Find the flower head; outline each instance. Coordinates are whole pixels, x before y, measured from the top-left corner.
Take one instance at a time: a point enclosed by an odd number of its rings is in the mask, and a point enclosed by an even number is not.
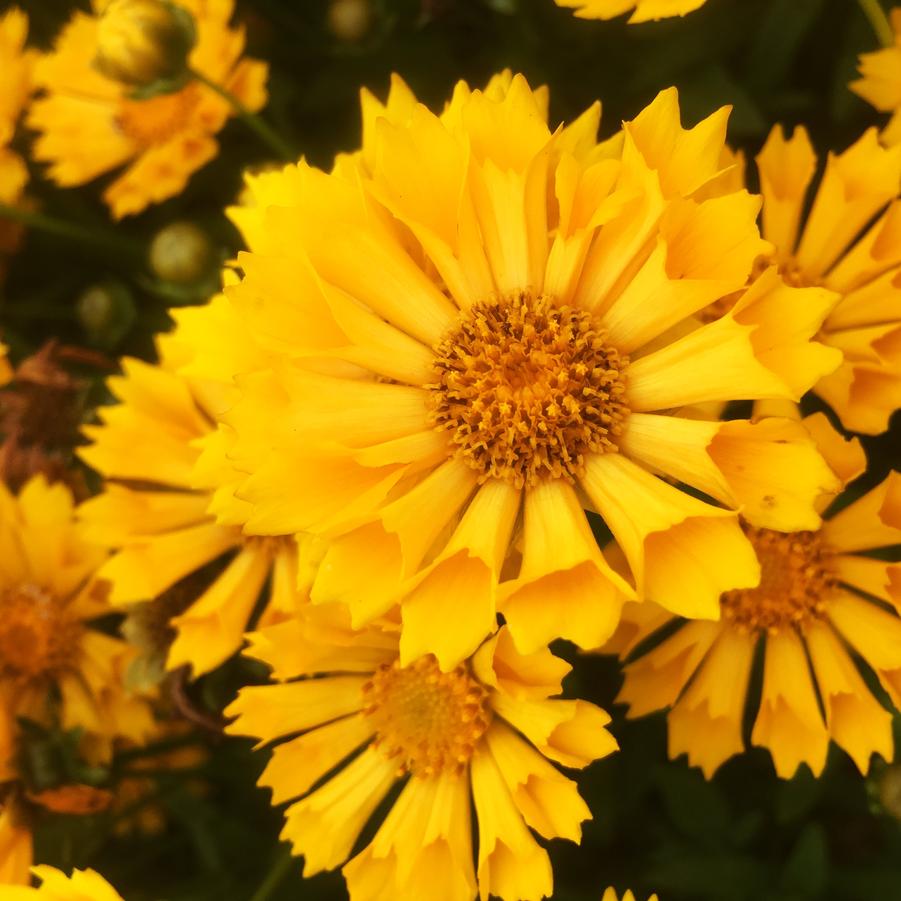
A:
[[[630,12],[629,24],[635,24],[678,16],[683,16],[700,8],[707,0],[555,0],[558,6],[573,9],[576,16],[582,18],[608,20]]]
[[[429,113],[396,78],[386,105],[363,93],[363,147],[356,155],[340,157],[329,175],[303,164],[247,179],[256,202],[231,211],[251,250],[239,258],[245,279],[227,291],[238,315],[270,356],[270,366],[241,380],[239,400],[224,417],[235,437],[228,454],[247,477],[232,500],[249,510],[245,531],[260,534],[312,533],[328,545],[312,589],[313,602],[348,602],[357,627],[402,604],[402,665],[430,653],[449,671],[478,648],[502,611],[517,648],[528,654],[559,635],[591,648],[604,642],[616,626],[623,598],[652,590],[669,608],[691,616],[718,617],[720,591],[757,584],[758,566],[734,512],[741,505],[763,526],[786,529],[819,522],[812,504],[835,480],[799,424],[702,423],[679,415],[683,405],[712,400],[795,397],[839,363],[841,353],[809,340],[836,299],[827,290],[786,286],[773,270],[743,291],[756,257],[769,249],[756,232],[758,201],[744,191],[717,191],[726,114],[720,111],[690,130],[681,128],[676,92],[665,91],[614,140],[597,144],[598,106],[553,133],[546,121],[546,95],[506,72],[478,92],[461,83],[441,115]],[[617,574],[597,548],[599,514],[629,560],[630,577]],[[687,334],[681,324],[714,301],[737,292],[741,298],[728,314]],[[717,503],[699,499],[673,482],[699,489]],[[774,489],[774,472],[792,474]]]
[[[79,455],[107,479],[103,492],[83,505],[80,512],[86,528],[100,542],[116,551],[100,572],[111,584],[110,602],[117,607],[133,607],[128,632],[148,655],[152,670],[155,656],[166,656],[169,669],[189,663],[197,675],[213,669],[239,649],[244,631],[271,574],[272,585],[263,623],[291,612],[297,603],[298,550],[292,537],[244,537],[241,528],[246,512],[232,497],[240,478],[224,455],[224,433],[216,427],[216,416],[228,406],[234,394],[233,375],[260,364],[221,295],[207,306],[179,311],[176,331],[159,339],[160,365],[151,365],[132,358],[123,362],[124,374],[110,380],[110,389],[122,403],[100,410],[101,424],[84,428],[92,442]],[[229,516],[216,520],[222,505],[229,506]]]
[[[103,74],[94,66],[103,20],[77,11],[58,38],[53,51],[38,63],[35,79],[46,95],[33,102],[27,122],[40,133],[34,147],[35,159],[50,163],[49,175],[59,186],[77,186],[126,165],[125,171],[108,186],[103,195],[115,218],[137,213],[182,191],[190,176],[219,152],[215,137],[233,112],[227,101],[209,88],[192,79],[176,90],[143,99],[133,98],[131,87]],[[267,69],[263,63],[242,56],[244,41],[243,31],[229,27],[233,6],[232,1],[184,0],[180,5],[195,18],[197,40],[188,58],[190,66],[228,91],[253,112],[264,106]],[[134,9],[144,9],[145,2],[133,7],[135,0],[122,0],[110,6],[110,15],[119,8],[127,23]],[[106,9],[101,0],[94,0],[97,13]],[[161,0],[150,4],[153,8],[166,6]]]
[[[97,50],[94,62],[99,71],[106,77],[133,87],[147,87],[156,82],[174,80],[185,72],[188,55],[195,41],[194,25],[187,11],[166,0],[109,0],[100,12],[97,34]]]
[[[283,835],[305,859],[305,876],[344,864],[372,813],[400,780],[402,789],[371,842],[342,867],[352,899],[375,898],[377,891],[401,898],[428,897],[430,885],[441,884],[447,898],[467,901],[477,893],[508,899],[540,898],[553,892],[549,859],[529,829],[547,838],[580,839],[582,822],[591,817],[574,784],[548,761],[579,769],[617,748],[605,727],[610,717],[586,702],[555,699],[569,666],[546,650],[520,655],[504,628],[481,646],[470,659],[445,672],[430,655],[402,664],[396,629],[386,622],[353,631],[343,606],[307,607],[299,617],[251,635],[251,654],[269,664],[280,684],[245,688],[225,713],[237,717],[227,730],[277,744],[260,782],[272,788],[274,803],[289,801]],[[472,866],[470,803],[474,802],[478,827],[477,870]]]
[[[894,44],[872,52],[861,54],[858,67],[861,78],[849,84],[850,90],[857,94],[881,112],[893,113],[881,136],[883,141],[889,145],[895,145],[901,142],[901,8],[894,8],[889,14],[890,23],[894,34]]]
[[[92,621],[108,612],[105,587],[96,574],[106,555],[102,549],[86,539],[83,527],[74,520],[74,505],[69,491],[60,484],[48,485],[41,476],[31,479],[16,497],[0,485],[0,644],[0,780],[14,777],[18,718],[25,718],[41,725],[84,730],[88,754],[96,759],[107,759],[117,738],[141,741],[153,725],[147,701],[126,691],[124,679],[131,652],[125,644],[93,627]]]
[[[842,365],[818,381],[813,390],[838,413],[847,429],[873,435],[887,429],[890,415],[901,406],[901,196],[901,147],[882,148],[872,128],[841,154],[829,154],[822,176],[816,181],[817,158],[805,129],[799,126],[789,139],[777,125],[757,158],[762,197],[762,232],[775,248],[768,262],[776,264],[787,281],[798,286],[820,286],[837,293],[841,299],[825,319],[817,338],[843,354]]]
[[[830,738],[850,755],[861,771],[866,773],[873,752],[892,759],[891,713],[883,708],[867,686],[858,661],[879,680],[895,707],[901,703],[901,611],[901,567],[871,555],[878,549],[901,544],[901,477],[894,472],[882,484],[827,517],[821,528],[787,533],[745,526],[762,566],[760,586],[723,593],[721,600],[723,615],[719,623],[689,622],[627,665],[620,699],[630,706],[630,717],[669,707],[669,752],[673,758],[683,753],[708,776],[746,744],[742,729],[753,658],[759,647],[763,648],[763,688],[749,743],[769,749],[779,776],[788,779],[803,762],[817,775],[823,770]],[[620,636],[619,651],[628,654],[641,640],[674,623],[660,608],[648,603]],[[841,466],[856,456],[858,474],[863,468],[862,451],[831,434],[820,413],[811,425],[832,442],[826,454]]]

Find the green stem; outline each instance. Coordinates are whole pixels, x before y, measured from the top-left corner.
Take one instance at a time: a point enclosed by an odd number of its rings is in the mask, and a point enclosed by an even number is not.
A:
[[[271,149],[287,162],[296,162],[298,156],[291,147],[267,122],[244,105],[241,100],[225,88],[210,79],[200,71],[191,68],[188,73],[196,80],[216,93],[228,103],[236,113]]]
[[[291,853],[289,848],[282,851],[282,854],[253,895],[250,901],[267,901],[275,890],[276,890],[290,870],[293,862]]]
[[[116,250],[143,262],[144,256],[143,248],[140,244],[111,231],[93,229],[71,222],[43,214],[3,204],[0,204],[0,219],[6,219],[21,223],[27,227],[83,244],[107,250]]]
[[[861,9],[867,18],[877,38],[883,47],[891,47],[894,43],[894,33],[890,22],[879,0],[858,0]]]

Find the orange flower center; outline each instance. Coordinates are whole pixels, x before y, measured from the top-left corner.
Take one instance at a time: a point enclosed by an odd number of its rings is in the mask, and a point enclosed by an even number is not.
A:
[[[16,679],[27,681],[57,674],[71,664],[77,651],[82,625],[68,616],[63,605],[43,588],[30,584],[24,584],[0,591],[0,674]]]
[[[586,454],[617,451],[615,441],[629,412],[625,400],[625,374],[629,359],[608,343],[607,331],[597,326],[588,312],[555,304],[549,297],[521,293],[507,299],[473,306],[456,329],[436,347],[436,383],[429,385],[433,420],[437,427],[448,431],[459,456],[485,479],[500,478],[522,488],[545,478],[563,478],[571,482],[583,471]]]
[[[723,616],[743,630],[774,633],[787,628],[797,627],[803,629],[805,625],[823,616],[825,599],[838,580],[831,566],[831,552],[823,543],[818,532],[783,533],[769,530],[746,527],[746,532],[754,547],[761,565],[761,582],[757,588],[731,591],[720,596]]]
[[[435,658],[430,654],[403,668],[397,662],[382,665],[364,686],[364,710],[376,732],[375,744],[391,759],[398,759],[402,771],[421,776],[431,776],[447,771],[459,771],[468,763],[476,746],[490,725],[492,716],[487,690],[470,675],[466,667],[462,665],[447,673],[441,671]]]
[[[139,145],[146,146],[162,143],[183,131],[192,120],[200,98],[198,84],[190,83],[179,90],[171,93],[161,94],[140,100],[125,99],[121,101],[117,122],[120,130]]]

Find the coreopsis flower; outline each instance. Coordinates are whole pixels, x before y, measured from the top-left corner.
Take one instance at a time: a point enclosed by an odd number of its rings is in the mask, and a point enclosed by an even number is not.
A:
[[[591,816],[574,783],[550,763],[579,769],[615,750],[616,743],[606,730],[608,714],[586,701],[556,699],[569,666],[545,649],[525,655],[518,652],[505,628],[484,643],[470,659],[445,672],[431,655],[402,664],[396,630],[374,626],[353,630],[343,605],[309,606],[299,617],[250,635],[250,654],[270,665],[279,684],[244,688],[225,713],[237,717],[227,731],[277,743],[259,783],[272,788],[274,804],[289,801],[282,836],[305,861],[305,876],[342,866],[352,901],[381,897],[410,899],[430,897],[437,884],[444,898],[465,901],[489,894],[508,901],[552,895],[550,859],[530,830],[546,838],[581,839],[581,823]],[[399,780],[403,787],[370,843],[345,864],[365,824]],[[470,813],[473,802],[477,819],[478,851],[474,870]]]
[[[887,145],[895,145],[901,142],[901,7],[890,10],[889,18],[894,36],[894,45],[871,52],[860,54],[858,68],[861,78],[849,84],[849,88],[881,112],[892,113],[891,118],[880,136]]]
[[[40,865],[32,868],[31,872],[40,880],[41,884],[36,888],[28,886],[14,887],[3,887],[3,901],[69,901],[124,901],[121,897],[103,877],[91,869],[82,870],[74,869],[69,877],[52,866]]]
[[[630,12],[629,24],[635,24],[678,16],[683,16],[700,8],[707,0],[555,0],[558,6],[573,9],[575,16],[582,18],[608,20]]]
[[[559,635],[591,648],[603,643],[616,626],[623,597],[649,592],[671,610],[693,617],[718,617],[721,591],[758,584],[759,568],[734,509],[771,529],[817,527],[813,502],[835,479],[798,424],[701,423],[678,414],[685,404],[742,398],[797,397],[842,359],[838,351],[810,341],[836,298],[823,288],[789,288],[773,270],[742,291],[764,244],[755,225],[759,202],[743,190],[716,193],[727,111],[683,130],[675,90],[665,91],[613,141],[597,145],[598,106],[553,134],[546,122],[546,94],[509,75],[495,78],[484,93],[459,83],[445,112],[433,116],[397,78],[385,107],[364,93],[363,148],[325,173],[303,164],[248,179],[257,202],[231,211],[251,250],[238,259],[245,278],[228,293],[239,314],[277,362],[242,381],[240,399],[225,417],[236,437],[230,452],[236,467],[250,474],[230,502],[251,508],[245,531],[256,534],[308,533],[329,541],[312,589],[313,602],[349,602],[356,627],[402,603],[402,665],[431,652],[448,671],[476,650],[502,612],[518,648],[528,654]],[[591,531],[596,512],[609,527],[630,563],[631,582],[610,568]],[[712,302],[739,290],[741,299],[728,314],[686,335],[679,324]],[[701,490],[723,506],[689,494],[666,477]]]
[[[627,664],[620,697],[633,717],[668,708],[669,756],[684,754],[709,777],[725,761],[746,747],[742,729],[753,657],[763,647],[763,688],[750,736],[750,744],[770,750],[778,775],[788,779],[803,762],[817,775],[823,770],[830,739],[846,751],[864,773],[874,752],[892,759],[891,715],[874,697],[855,661],[862,660],[876,676],[895,707],[901,706],[901,575],[901,566],[871,556],[873,551],[901,543],[901,476],[893,472],[880,485],[828,516],[820,528],[789,533],[745,526],[763,568],[759,587],[723,592],[721,622],[687,622],[643,655]],[[624,656],[661,627],[673,627],[674,619],[653,603],[645,603],[629,613],[619,649]],[[824,450],[838,472],[852,476],[862,471],[864,460],[858,444],[845,442],[830,429],[821,413],[814,420]]]
[[[29,98],[32,86],[32,75],[37,56],[37,52],[25,48],[28,29],[28,18],[22,10],[12,6],[0,18],[0,72],[4,73],[0,87],[0,204],[11,206],[20,205],[29,176],[25,160],[10,147],[19,118]],[[3,264],[2,257],[14,251],[18,245],[22,231],[20,225],[0,218],[0,272]]]
[[[107,479],[102,493],[86,502],[79,511],[91,535],[115,551],[100,572],[111,584],[110,602],[118,608],[141,604],[129,619],[129,636],[150,657],[165,654],[168,668],[190,665],[198,676],[216,667],[241,647],[243,633],[271,574],[272,584],[262,623],[292,612],[297,602],[298,551],[292,538],[244,537],[241,527],[247,514],[231,495],[240,478],[226,459],[222,432],[216,427],[216,417],[230,404],[235,390],[232,376],[260,364],[221,295],[204,307],[186,308],[176,313],[177,329],[159,340],[160,364],[154,365],[128,358],[123,361],[123,375],[110,378],[109,389],[122,403],[100,409],[100,423],[83,429],[93,444],[80,450],[80,456]],[[229,500],[229,515],[217,520],[217,512]]]
[[[805,128],[798,127],[789,140],[778,125],[772,132],[757,159],[762,197],[762,233],[775,249],[769,261],[779,266],[785,278],[794,285],[826,287],[842,297],[825,319],[818,336],[820,341],[843,352],[843,365],[820,380],[812,389],[837,412],[846,429],[873,435],[887,429],[890,414],[901,406],[901,202],[898,185],[901,178],[901,146],[883,149],[873,128],[841,154],[830,154],[818,184],[814,179],[818,161]]]
[[[17,718],[85,732],[86,753],[98,760],[108,759],[115,739],[123,738],[139,742],[151,729],[152,719],[147,701],[126,691],[124,673],[132,652],[124,643],[93,628],[91,621],[109,612],[105,587],[96,574],[106,552],[86,539],[83,527],[74,520],[74,504],[68,489],[59,484],[49,485],[40,475],[28,482],[16,497],[0,484],[0,717],[0,782],[16,777]]]
[[[47,95],[34,101],[27,120],[40,134],[34,145],[35,159],[50,163],[49,176],[60,186],[82,185],[107,172],[127,167],[102,194],[115,219],[136,213],[183,191],[191,175],[218,154],[216,136],[234,111],[227,101],[197,80],[188,80],[179,89],[140,100],[132,95],[133,87],[103,74],[95,65],[100,27],[98,16],[77,11],[57,39],[54,50],[37,64],[35,78]],[[229,25],[233,9],[232,0],[181,0],[180,5],[195,17],[196,42],[187,59],[191,67],[235,96],[248,109],[255,112],[266,103],[266,64],[243,56],[244,32]],[[94,13],[103,12],[104,0],[94,0]]]

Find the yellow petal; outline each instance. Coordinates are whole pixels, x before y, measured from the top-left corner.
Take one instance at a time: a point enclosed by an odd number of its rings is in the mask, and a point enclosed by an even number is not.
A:
[[[630,588],[608,565],[598,548],[574,488],[561,481],[545,481],[525,489],[523,555],[519,577],[504,584],[501,608],[517,647],[528,654],[557,637],[570,639],[583,648],[597,647],[609,638],[616,626],[623,601],[632,593]]]
[[[571,670],[570,665],[553,654],[546,646],[528,654],[523,654],[517,648],[507,627],[503,627],[480,646],[471,662],[473,672],[484,685],[495,688],[514,698],[543,699],[562,692],[562,680]]]
[[[880,484],[827,520],[823,527],[822,534],[831,547],[847,552],[876,549],[901,543],[901,474],[892,471]]]
[[[819,775],[825,765],[829,736],[820,712],[814,687],[802,644],[795,631],[784,631],[767,635],[765,652],[763,690],[760,707],[752,732],[752,744],[769,748],[778,775],[782,778],[791,778],[801,763],[807,763],[814,775]]]
[[[619,454],[606,454],[588,459],[582,485],[626,555],[635,578],[639,597],[646,596],[670,611],[694,618],[719,618],[719,594],[733,588],[755,586],[759,579],[759,566],[750,544],[742,533],[734,514],[702,502],[661,481]]]

